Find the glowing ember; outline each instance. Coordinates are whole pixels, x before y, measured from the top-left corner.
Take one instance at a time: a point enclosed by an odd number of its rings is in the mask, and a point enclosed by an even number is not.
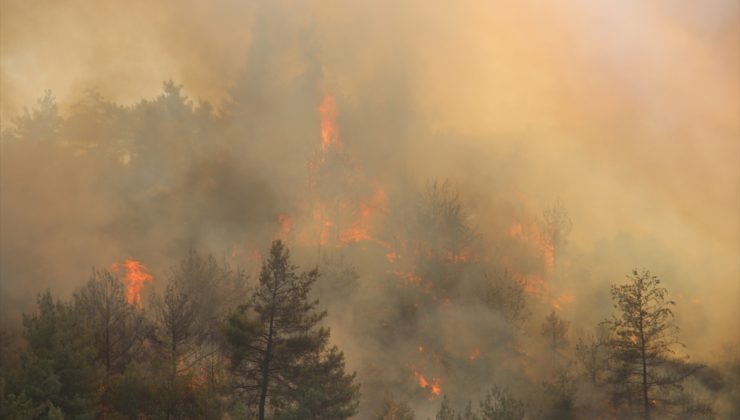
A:
[[[404,279],[404,284],[406,285],[410,285],[408,284],[419,286],[422,282],[422,278],[419,276],[411,272],[407,272],[397,271],[393,273]]]
[[[122,264],[114,263],[111,266],[111,271],[119,271],[122,267],[126,272],[123,280],[127,288],[127,303],[134,305],[140,305],[141,293],[144,283],[152,282],[153,278],[146,267],[138,261],[130,258],[125,260]]]
[[[370,232],[374,224],[375,215],[381,212],[385,212],[387,208],[387,196],[385,190],[379,186],[376,186],[372,197],[366,200],[362,200],[359,204],[356,214],[356,219],[352,226],[341,231],[339,236],[340,242],[347,243],[374,240]]]
[[[424,352],[424,348],[421,344],[418,348],[418,350],[420,353]]]
[[[575,301],[575,297],[570,294],[564,293],[557,297],[555,301],[551,302],[551,307],[556,310],[560,310],[564,304],[573,303],[571,302]]]
[[[553,270],[555,265],[554,248],[552,244],[544,238],[537,224],[533,223],[526,225],[519,223],[514,223],[511,227],[509,232],[511,237],[524,240],[528,239],[539,249],[542,254],[546,271],[549,272]]]
[[[433,400],[437,396],[441,395],[441,378],[431,378],[428,380],[420,373],[412,367],[413,373],[417,381],[420,388],[430,391],[429,400]]]

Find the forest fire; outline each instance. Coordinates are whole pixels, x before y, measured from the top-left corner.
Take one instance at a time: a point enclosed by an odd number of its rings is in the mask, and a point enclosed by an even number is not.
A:
[[[381,2],[180,2],[176,5],[106,1],[104,8],[79,8],[79,1],[27,2],[8,0],[1,15],[0,233],[0,402],[0,418],[275,419],[379,419],[738,418],[740,373],[738,227],[738,107],[738,1],[707,2],[579,2],[567,8],[546,4],[533,8],[521,2],[412,3],[397,8]]]
[[[428,391],[429,393],[428,400],[434,400],[437,396],[441,395],[442,390],[441,385],[442,382],[440,378],[432,378],[428,379],[414,368],[412,366],[412,371],[418,383],[419,387]]]
[[[387,196],[385,191],[381,186],[376,186],[373,196],[366,200],[361,200],[359,204],[354,223],[349,227],[344,229],[340,232],[339,239],[341,243],[348,243],[364,241],[375,240],[370,231],[374,227],[376,214],[387,211]]]
[[[546,238],[541,231],[540,227],[535,223],[524,224],[516,222],[510,227],[509,232],[510,236],[513,238],[529,241],[541,252],[545,269],[549,272],[553,271],[555,264],[554,246],[551,241]]]
[[[127,288],[127,302],[132,305],[139,306],[141,301],[141,291],[145,283],[153,282],[153,277],[145,266],[140,262],[130,258],[128,258],[122,263],[113,263],[111,266],[111,271],[116,272],[122,269],[126,270],[123,280]]]

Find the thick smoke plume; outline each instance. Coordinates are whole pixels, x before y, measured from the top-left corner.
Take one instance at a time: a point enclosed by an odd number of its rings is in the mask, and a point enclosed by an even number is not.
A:
[[[169,267],[191,249],[211,253],[231,264],[255,271],[271,239],[285,239],[302,266],[318,266],[323,275],[315,293],[328,310],[333,341],[340,345],[363,385],[362,415],[369,415],[388,388],[408,396],[420,416],[432,416],[439,404],[438,389],[452,397],[478,399],[486,386],[500,383],[523,395],[547,370],[537,329],[551,308],[570,321],[574,331],[587,331],[610,313],[609,288],[634,267],[650,267],[672,292],[688,354],[710,361],[724,345],[738,345],[740,278],[740,149],[739,12],[737,2],[640,1],[488,2],[290,2],[196,1],[132,2],[70,0],[51,2],[3,0],[0,30],[3,135],[0,201],[0,305],[3,318],[16,322],[45,287],[66,296],[87,279],[92,267],[104,268],[132,257],[146,265],[155,279],[143,289],[156,288]]]

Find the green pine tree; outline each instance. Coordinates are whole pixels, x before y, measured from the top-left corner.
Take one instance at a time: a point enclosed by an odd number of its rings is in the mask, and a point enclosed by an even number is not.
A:
[[[329,330],[318,325],[327,314],[317,310],[318,300],[309,300],[308,294],[319,276],[316,270],[298,273],[298,267],[290,264],[290,254],[280,240],[272,243],[269,258],[263,264],[258,285],[249,303],[243,306],[229,320],[226,331],[228,341],[231,345],[233,369],[236,387],[245,397],[247,405],[256,411],[256,417],[262,420],[267,418],[338,419],[348,418],[357,412],[359,388],[354,382],[354,374],[345,373],[343,355],[336,347],[328,348]]]

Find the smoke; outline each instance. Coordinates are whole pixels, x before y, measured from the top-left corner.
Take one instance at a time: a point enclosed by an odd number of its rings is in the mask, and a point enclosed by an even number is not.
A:
[[[13,317],[32,307],[35,293],[47,287],[65,295],[83,282],[91,270],[132,256],[160,274],[192,247],[253,268],[272,237],[286,238],[303,267],[318,264],[326,274],[317,294],[328,307],[332,336],[362,380],[364,401],[377,401],[386,386],[414,395],[420,415],[437,407],[414,382],[413,369],[428,378],[441,378],[445,393],[471,396],[493,381],[523,390],[540,373],[522,372],[514,361],[534,357],[511,328],[510,309],[494,311],[473,298],[504,271],[545,282],[527,297],[530,320],[520,328],[531,332],[554,304],[576,329],[588,329],[609,314],[609,284],[619,283],[632,268],[648,267],[661,278],[675,300],[683,339],[690,353],[706,360],[723,344],[738,342],[740,251],[739,26],[737,2],[721,0],[706,3],[568,0],[557,4],[537,2],[404,2],[211,2],[3,1],[0,31],[3,137],[0,218],[0,298],[4,312]],[[546,271],[536,239],[542,212],[560,199],[574,224],[552,272]],[[464,210],[459,218],[472,233],[467,241],[421,220],[434,180],[450,180],[441,197],[457,197]],[[21,135],[7,131],[48,87],[57,95],[60,125]],[[328,94],[334,97],[340,146],[322,153],[320,104]],[[466,267],[425,261],[425,247],[472,253]],[[367,233],[373,240],[342,243],[342,239]],[[462,364],[477,347],[483,356]],[[402,258],[390,264],[386,255],[393,251]],[[427,278],[437,279],[424,293]],[[524,234],[511,235],[517,223]]]

